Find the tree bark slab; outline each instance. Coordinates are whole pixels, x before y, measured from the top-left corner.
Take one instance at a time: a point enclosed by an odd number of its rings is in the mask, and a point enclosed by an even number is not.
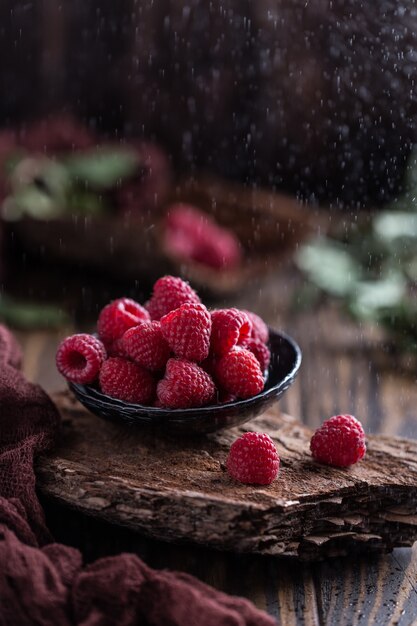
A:
[[[238,428],[202,438],[163,436],[147,431],[119,426],[89,414],[67,391],[52,396],[63,417],[63,430],[59,444],[52,452],[39,460],[37,467],[38,487],[44,494],[80,511],[115,524],[129,527],[154,538],[176,542],[193,542],[224,550],[288,556],[310,559],[347,554],[353,551],[388,551],[397,546],[410,546],[417,538],[417,441],[381,436],[369,437],[366,459],[349,469],[330,468],[313,462],[309,452],[310,430],[290,416],[270,412]],[[268,432],[274,440],[281,458],[281,469],[278,479],[268,487],[245,486],[234,482],[227,474],[224,465],[230,444],[247,429]]]

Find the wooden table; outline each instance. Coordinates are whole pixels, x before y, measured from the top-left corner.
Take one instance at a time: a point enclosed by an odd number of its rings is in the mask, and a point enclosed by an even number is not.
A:
[[[59,507],[55,503],[44,501],[48,522],[57,539],[80,547],[88,560],[123,550],[136,552],[152,566],[184,570],[223,590],[248,597],[259,607],[265,609],[284,626],[303,624],[348,626],[369,624],[406,626],[417,623],[417,545],[412,549],[397,549],[390,555],[341,558],[310,564],[267,557],[224,554],[193,546],[177,546],[150,540]],[[374,337],[368,330],[354,325],[329,304],[315,312],[294,313],[290,305],[294,296],[294,281],[291,273],[283,273],[258,289],[233,300],[234,305],[252,309],[262,314],[271,325],[283,328],[297,339],[303,349],[304,361],[297,382],[281,401],[282,410],[303,420],[308,426],[317,427],[324,418],[338,412],[350,412],[360,418],[369,433],[381,433],[417,438],[417,388],[413,369],[403,370],[398,361],[375,350]],[[63,386],[54,366],[54,352],[58,341],[67,329],[57,333],[32,333],[20,335],[25,349],[25,371],[30,379],[38,381],[50,392]]]

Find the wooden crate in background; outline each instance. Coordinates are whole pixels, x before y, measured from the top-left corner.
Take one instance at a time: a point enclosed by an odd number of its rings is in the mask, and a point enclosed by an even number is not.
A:
[[[318,219],[312,208],[304,207],[291,197],[262,190],[249,189],[239,185],[212,178],[202,178],[187,181],[178,185],[173,192],[170,202],[177,201],[191,202],[213,216],[221,224],[234,230],[242,244],[244,252],[242,265],[237,269],[219,272],[195,262],[185,262],[166,253],[161,236],[165,207],[157,208],[154,213],[135,216],[105,216],[98,218],[73,217],[44,221],[25,219],[9,225],[9,235],[23,251],[31,256],[61,263],[100,271],[117,278],[129,280],[142,279],[149,283],[165,273],[179,274],[190,280],[196,287],[215,296],[236,292],[256,282],[260,283],[269,272],[277,270],[297,244],[305,239],[312,230]]]

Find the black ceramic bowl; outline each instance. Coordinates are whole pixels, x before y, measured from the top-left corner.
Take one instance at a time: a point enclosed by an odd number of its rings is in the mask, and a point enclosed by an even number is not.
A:
[[[269,345],[271,353],[271,361],[264,390],[259,394],[249,399],[199,408],[181,409],[167,409],[130,404],[103,394],[94,387],[69,383],[70,388],[81,403],[94,414],[104,418],[133,425],[148,425],[158,430],[175,431],[186,433],[207,433],[235,426],[258,416],[282,396],[294,381],[301,363],[301,350],[294,340],[285,334],[270,329]]]

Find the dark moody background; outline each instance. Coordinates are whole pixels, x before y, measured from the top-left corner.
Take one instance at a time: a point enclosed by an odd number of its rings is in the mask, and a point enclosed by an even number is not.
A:
[[[415,94],[417,9],[412,1],[300,0],[215,0],[208,2],[193,0],[119,0],[62,0],[2,0],[0,7],[0,124],[15,124],[54,111],[71,111],[89,124],[114,135],[142,135],[155,138],[169,148],[176,169],[207,169],[238,180],[283,188],[311,200],[356,206],[382,203],[399,190],[407,156],[415,139],[416,98]]]

